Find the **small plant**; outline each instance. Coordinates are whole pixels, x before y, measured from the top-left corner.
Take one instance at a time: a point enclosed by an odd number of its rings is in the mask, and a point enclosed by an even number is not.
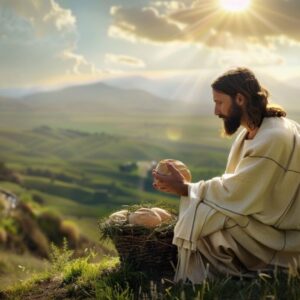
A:
[[[51,244],[49,257],[51,262],[51,272],[54,273],[62,272],[65,267],[70,261],[74,251],[68,249],[68,243],[66,238],[64,238],[63,243],[63,245],[61,249],[53,244]]]
[[[117,284],[113,286],[114,287],[106,285],[104,281],[100,281],[96,284],[95,289],[95,293],[96,299],[103,300],[131,300],[135,299],[133,293],[128,286],[125,289],[121,287]]]
[[[67,284],[76,282],[79,277],[80,277],[89,269],[90,265],[88,262],[88,258],[81,258],[70,262],[66,265],[63,271],[63,282]]]

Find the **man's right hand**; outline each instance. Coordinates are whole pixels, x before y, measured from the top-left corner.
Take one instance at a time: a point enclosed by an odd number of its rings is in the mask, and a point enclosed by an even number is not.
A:
[[[170,161],[167,165],[167,166],[171,174],[169,175],[162,175],[158,173],[155,169],[152,172],[154,179],[153,187],[157,190],[163,192],[174,194],[180,196],[187,196],[188,194],[188,184],[184,177],[176,168]]]

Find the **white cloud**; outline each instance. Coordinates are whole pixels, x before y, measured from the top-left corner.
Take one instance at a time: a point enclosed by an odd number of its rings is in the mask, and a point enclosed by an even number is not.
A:
[[[43,21],[47,22],[52,20],[58,30],[60,31],[65,29],[70,30],[74,29],[74,28],[76,21],[75,17],[73,16],[71,11],[62,8],[53,0],[51,0],[51,9],[48,14],[47,14],[43,17]]]
[[[70,50],[65,50],[61,53],[60,57],[64,60],[69,60],[74,62],[74,63],[71,70],[67,70],[67,72],[70,72],[79,75],[86,74],[101,74],[101,71],[97,70],[97,68],[92,64],[87,61],[83,55],[77,54],[73,52]]]
[[[77,51],[77,47],[78,37],[76,19],[71,10],[63,8],[54,0],[1,0],[0,23],[0,46],[1,50],[0,61],[1,66],[0,77],[0,85],[5,86],[13,84],[16,85],[34,85],[55,78],[62,78],[64,74],[73,74],[75,76],[89,75],[93,76],[100,73],[95,66]]]
[[[60,7],[58,3],[55,2],[55,0],[29,0],[25,1],[13,0],[2,0],[1,6],[3,10],[10,10],[14,12],[18,17],[28,22],[32,27],[38,35],[45,35],[62,31],[70,31],[75,30],[76,26],[76,19],[70,10]]]
[[[152,5],[155,7],[157,7],[159,9],[163,9],[165,13],[166,14],[173,13],[171,12],[177,11],[181,9],[185,9],[186,7],[185,3],[181,1],[152,1],[151,4]]]
[[[142,8],[134,7],[130,8],[112,7],[110,12],[113,18],[113,22],[108,31],[109,36],[123,38],[132,41],[139,41],[137,40],[153,43],[171,42],[180,39],[181,30],[177,23],[170,20],[164,15],[160,14],[158,10],[152,7],[146,7]]]
[[[130,67],[139,68],[145,67],[145,65],[144,61],[138,58],[126,55],[119,55],[108,53],[105,56],[105,63],[122,64]]]

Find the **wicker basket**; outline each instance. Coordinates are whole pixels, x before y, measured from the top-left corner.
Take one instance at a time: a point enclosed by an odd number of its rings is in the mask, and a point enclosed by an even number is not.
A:
[[[154,229],[147,228],[140,226],[128,224],[117,226],[110,226],[109,223],[104,223],[100,224],[100,230],[103,236],[111,238],[115,245],[120,257],[121,265],[130,265],[134,270],[158,273],[162,274],[173,274],[177,261],[177,247],[172,244],[174,226],[175,224],[175,219],[169,224],[164,224]]]

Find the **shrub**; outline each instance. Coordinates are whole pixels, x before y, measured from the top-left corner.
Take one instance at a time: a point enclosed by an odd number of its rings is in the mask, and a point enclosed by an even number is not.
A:
[[[77,248],[80,238],[80,234],[79,230],[77,226],[74,222],[70,221],[62,221],[60,225],[60,232],[63,237],[67,238],[69,244],[71,248]]]
[[[39,204],[44,204],[45,202],[44,198],[41,196],[37,194],[33,194],[32,197],[33,201]]]
[[[3,244],[5,244],[7,241],[7,233],[5,229],[4,228],[0,228],[0,245]]]
[[[48,210],[43,212],[38,216],[38,223],[41,229],[46,235],[50,241],[58,245],[62,245],[63,237],[60,233],[60,228],[62,220],[62,218],[56,213],[52,211]]]
[[[44,257],[48,257],[49,251],[49,243],[47,238],[44,233],[40,230],[40,228],[35,220],[30,216],[19,211],[14,215],[15,219],[19,224],[19,225],[23,239],[24,242],[30,251],[34,252],[38,255]]]
[[[7,209],[7,202],[4,198],[4,196],[2,196],[1,192],[0,195],[0,213],[1,213]]]
[[[31,217],[31,218],[35,218],[35,214],[31,204],[29,203],[31,202],[27,202],[21,201],[18,205],[18,209],[22,211],[22,213],[23,213]],[[23,201],[23,198],[22,199]]]

